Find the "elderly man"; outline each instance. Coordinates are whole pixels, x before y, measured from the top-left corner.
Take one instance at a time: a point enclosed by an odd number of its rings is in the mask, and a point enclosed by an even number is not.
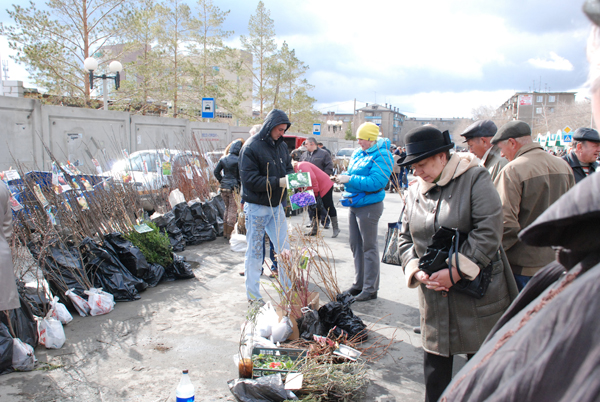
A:
[[[245,257],[245,280],[247,296],[249,301],[263,300],[260,293],[260,278],[263,261],[263,250],[265,231],[273,243],[278,255],[290,248],[288,240],[286,219],[282,204],[285,199],[286,175],[294,172],[287,146],[283,140],[283,136],[291,124],[286,114],[281,110],[273,109],[267,116],[259,132],[248,139],[241,150],[238,162],[242,187],[241,194],[244,204],[245,219],[247,232],[246,236],[248,244]],[[282,269],[279,269],[280,281],[287,280]]]
[[[329,175],[333,175],[333,163],[330,154],[325,150],[319,148],[317,142],[315,138],[311,137],[305,141],[306,150],[301,157],[301,161],[305,161],[310,162]]]
[[[595,129],[589,128],[577,128],[573,134],[572,151],[561,158],[566,161],[571,167],[573,171],[575,180],[578,183],[587,176],[595,172],[598,167],[597,159],[600,153],[600,135]]]
[[[494,183],[502,202],[504,225],[502,244],[512,268],[519,290],[522,290],[534,274],[554,259],[554,252],[551,247],[535,247],[529,246],[519,240],[518,233],[530,224],[575,184],[574,177],[568,165],[559,158],[546,153],[539,144],[533,142],[529,125],[521,121],[512,121],[501,127],[490,142],[499,146],[502,155],[510,162],[501,170]]]
[[[474,123],[465,129],[461,135],[464,137],[471,153],[478,157],[481,161],[480,166],[487,168],[493,180],[497,177],[500,171],[508,162],[505,158],[501,156],[499,148],[490,142],[497,131],[497,126],[490,120],[479,120]]]

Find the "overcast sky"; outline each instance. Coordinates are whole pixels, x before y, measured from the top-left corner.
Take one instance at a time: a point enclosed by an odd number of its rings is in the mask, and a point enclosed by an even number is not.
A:
[[[582,85],[586,82],[587,66],[584,48],[590,25],[581,10],[581,0],[431,0],[427,1],[381,0],[374,2],[350,0],[264,0],[274,22],[278,43],[285,41],[310,68],[306,79],[315,87],[312,94],[317,100],[316,108],[321,111],[352,112],[355,98],[359,108],[368,103],[392,104],[411,116],[434,117],[470,117],[472,109],[480,105],[498,106],[516,91],[536,90],[565,91],[580,91],[580,97],[587,95]],[[224,29],[236,31],[230,45],[239,47],[239,34],[246,35],[249,16],[254,13],[259,1],[239,0],[214,0],[222,10],[230,10]],[[9,60],[9,78],[21,80],[32,86],[24,68]],[[0,0],[0,21],[10,23],[6,11],[14,1]],[[5,39],[0,37],[0,51],[3,61],[9,52]]]

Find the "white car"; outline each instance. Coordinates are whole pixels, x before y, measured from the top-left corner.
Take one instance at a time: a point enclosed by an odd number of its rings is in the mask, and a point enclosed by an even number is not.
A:
[[[189,164],[193,165],[197,157],[192,151],[186,151],[159,149],[161,150],[152,149],[148,150],[138,151],[131,154],[128,159],[122,159],[113,164],[111,170],[105,174],[111,176],[117,180],[127,182],[133,183],[141,197],[142,204],[144,209],[150,211],[155,210],[155,206],[153,200],[154,196],[164,196],[161,190],[170,188],[171,181],[171,176],[162,174],[162,167],[164,162],[170,162],[172,172]]]
[[[342,159],[349,159],[356,149],[357,148],[343,148],[339,150],[338,150],[335,155],[335,158]]]

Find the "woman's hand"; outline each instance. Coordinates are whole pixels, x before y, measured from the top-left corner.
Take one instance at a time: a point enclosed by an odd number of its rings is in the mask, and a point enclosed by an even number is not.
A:
[[[419,270],[414,276],[415,279],[424,284],[425,284],[428,289],[437,290],[445,290],[443,289],[438,289],[441,285],[436,281],[429,277],[429,275],[424,272],[425,271]]]
[[[450,277],[450,272],[452,272],[453,278],[455,283],[461,279],[455,267],[453,267],[451,271],[447,269],[443,269],[431,275],[430,280],[436,282],[439,286],[436,288],[430,288],[428,285],[428,288],[438,291],[442,291],[443,290],[447,291],[453,286]]]

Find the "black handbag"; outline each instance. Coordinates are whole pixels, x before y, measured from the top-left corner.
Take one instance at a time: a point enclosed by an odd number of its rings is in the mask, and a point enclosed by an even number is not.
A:
[[[459,232],[458,229],[450,229],[443,227],[434,234],[431,244],[428,247],[426,253],[419,261],[419,268],[430,275],[444,268],[451,270],[452,266],[451,262],[455,254],[459,252],[460,247],[467,236]],[[480,300],[484,296],[491,281],[493,266],[491,261],[484,269],[481,269],[477,277],[471,281],[467,279],[460,269],[458,258],[456,258],[456,269],[461,279],[455,283],[452,275],[450,275],[450,279],[453,285],[451,289],[468,295]]]

